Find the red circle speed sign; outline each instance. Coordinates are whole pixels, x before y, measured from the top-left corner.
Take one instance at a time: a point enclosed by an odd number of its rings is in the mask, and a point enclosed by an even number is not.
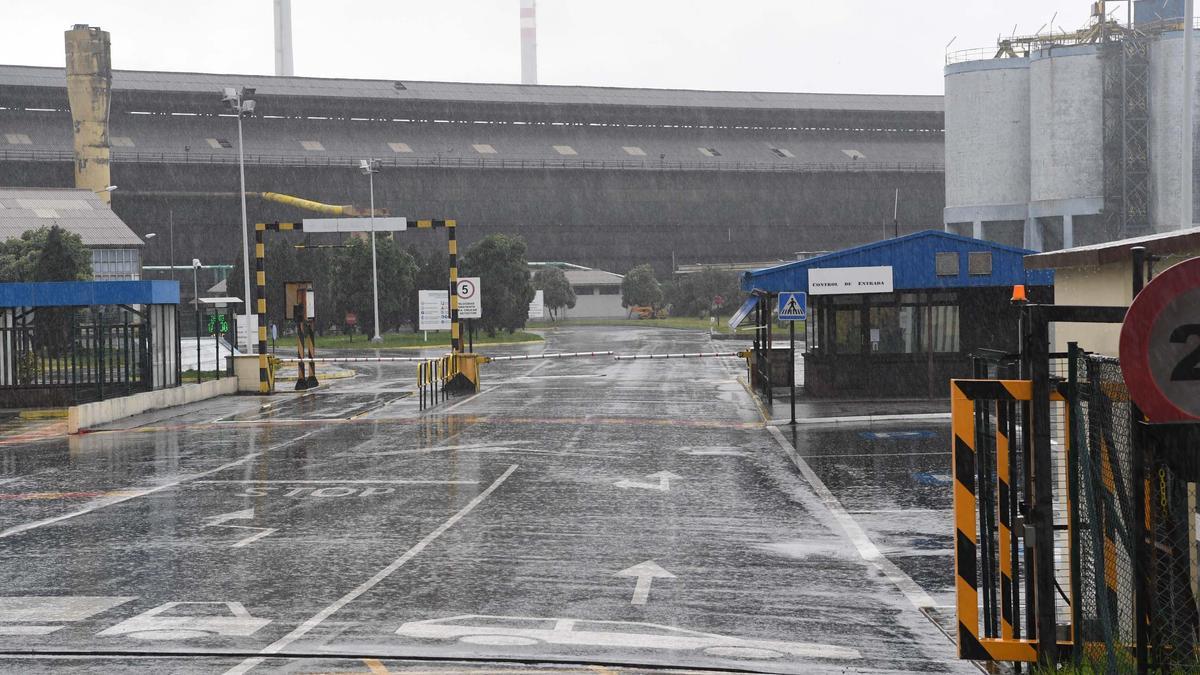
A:
[[[1146,285],[1131,305],[1122,326],[1120,338],[1120,360],[1122,372],[1131,397],[1151,422],[1190,421],[1200,419],[1200,258],[1194,258],[1168,268]]]

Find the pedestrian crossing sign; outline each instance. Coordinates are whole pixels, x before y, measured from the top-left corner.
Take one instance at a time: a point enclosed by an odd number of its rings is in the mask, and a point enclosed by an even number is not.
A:
[[[805,292],[781,292],[778,297],[778,320],[783,321],[790,321],[805,320],[807,304]]]

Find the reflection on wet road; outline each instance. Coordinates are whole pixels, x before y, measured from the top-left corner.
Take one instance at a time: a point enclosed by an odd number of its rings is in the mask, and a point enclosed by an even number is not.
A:
[[[944,423],[768,430],[737,376],[743,366],[735,359],[618,362],[600,358],[489,364],[480,394],[450,400],[422,413],[411,394],[412,368],[405,364],[354,365],[358,376],[303,395],[225,398],[128,420],[80,437],[0,448],[0,637],[5,671],[390,672],[503,672],[501,663],[592,664],[522,672],[636,672],[639,665],[777,672],[969,672],[928,615],[951,603],[948,429]],[[613,350],[628,353],[715,351],[705,334],[655,329],[561,329],[544,344],[493,348],[489,353]],[[101,661],[62,655],[104,651]]]

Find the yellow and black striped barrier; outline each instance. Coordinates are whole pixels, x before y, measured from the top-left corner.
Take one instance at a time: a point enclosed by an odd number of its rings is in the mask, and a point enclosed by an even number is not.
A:
[[[1037,662],[1039,640],[1019,637],[1023,610],[1031,610],[1034,600],[1020,595],[1017,561],[1033,558],[1014,554],[1029,540],[1015,528],[1014,517],[1017,511],[1012,474],[1017,405],[1032,400],[1032,382],[1027,380],[951,380],[953,494],[955,529],[955,574],[959,657],[971,660]],[[979,609],[987,604],[986,598],[981,603],[980,580],[995,582],[995,571],[999,578],[999,613],[982,623]],[[978,460],[981,439],[993,437],[987,432],[994,432],[995,466],[983,466]],[[995,428],[979,429],[977,423],[985,409],[979,402],[994,402]],[[981,559],[980,543],[997,547],[996,570],[990,569],[991,561]],[[997,523],[994,532],[980,529],[980,515]],[[1060,391],[1051,391],[1051,402],[1066,402]],[[1058,642],[1060,652],[1071,643]],[[979,485],[985,486],[987,494],[978,494]],[[1070,439],[1069,430],[1064,430],[1065,439]],[[1068,410],[1064,418],[1069,426]],[[1069,442],[1062,446],[1069,452]]]

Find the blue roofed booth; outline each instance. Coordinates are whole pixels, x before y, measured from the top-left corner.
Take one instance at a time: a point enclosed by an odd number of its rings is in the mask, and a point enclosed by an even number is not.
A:
[[[0,283],[0,407],[66,406],[174,386],[181,384],[178,318],[179,284],[174,281],[80,281],[68,282]]]
[[[1014,285],[1026,286],[1029,302],[1053,302],[1053,273],[1047,270],[1025,270],[1022,258],[1031,251],[940,231],[930,230],[743,273],[740,288],[758,299],[750,375],[756,387],[785,384],[790,360],[773,335],[777,325],[770,315],[779,293],[806,292],[807,309],[803,332],[803,390],[814,397],[934,397],[948,394],[950,378],[971,376],[970,352],[983,348],[1015,353],[1018,341],[1018,309],[1010,302]]]

